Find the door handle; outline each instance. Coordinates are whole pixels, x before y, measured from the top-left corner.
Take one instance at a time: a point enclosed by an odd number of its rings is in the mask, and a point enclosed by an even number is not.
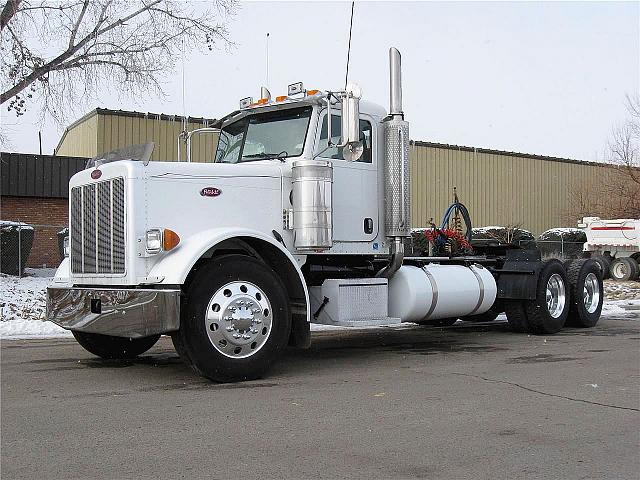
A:
[[[364,219],[363,229],[365,234],[372,234],[374,226],[373,219],[368,217]]]

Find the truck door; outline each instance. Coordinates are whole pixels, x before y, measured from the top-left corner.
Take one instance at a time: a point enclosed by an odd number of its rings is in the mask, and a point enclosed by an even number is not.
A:
[[[375,239],[378,233],[377,164],[376,133],[371,119],[364,115],[360,116],[360,136],[364,148],[362,156],[356,161],[350,161],[343,158],[342,148],[335,147],[325,150],[327,146],[327,118],[326,113],[322,117],[319,131],[316,140],[316,152],[324,151],[317,158],[331,159],[333,163],[334,182],[333,187],[333,238],[335,242],[369,242]],[[341,130],[341,118],[339,114],[332,113],[332,139],[334,143],[339,143]]]

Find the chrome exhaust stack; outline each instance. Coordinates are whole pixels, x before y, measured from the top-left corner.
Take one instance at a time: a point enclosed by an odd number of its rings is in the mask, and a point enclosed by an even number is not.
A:
[[[390,75],[390,105],[389,114],[394,117],[399,116],[404,117],[402,109],[402,95],[401,54],[396,48],[392,47],[389,51]]]
[[[385,234],[391,242],[390,252],[391,256],[389,264],[376,275],[389,278],[401,267],[404,257],[403,238],[410,236],[410,207],[411,203],[410,194],[409,147],[409,124],[404,119],[404,114],[402,110],[401,55],[397,49],[392,47],[389,51],[390,73],[390,102],[389,115],[383,124],[383,131],[385,150],[384,184],[385,188]]]

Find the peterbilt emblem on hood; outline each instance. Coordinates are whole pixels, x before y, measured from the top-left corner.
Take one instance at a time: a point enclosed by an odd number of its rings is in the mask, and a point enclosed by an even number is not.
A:
[[[96,169],[91,172],[91,178],[95,180],[99,179],[101,177],[102,173],[99,169]]]
[[[215,197],[221,195],[222,191],[219,189],[215,187],[204,187],[200,192],[200,196]]]

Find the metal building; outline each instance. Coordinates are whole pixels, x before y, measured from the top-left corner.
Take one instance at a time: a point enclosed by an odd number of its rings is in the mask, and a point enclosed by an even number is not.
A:
[[[475,225],[521,226],[535,234],[539,234],[552,227],[575,227],[578,220],[569,215],[571,194],[579,185],[595,185],[597,179],[610,175],[612,168],[604,164],[536,155],[416,141],[412,145],[410,154],[412,182],[412,221],[415,227],[427,226],[430,218],[438,220],[452,200],[453,187],[457,187],[460,199],[468,208]]]
[[[66,128],[54,152],[55,155],[92,157],[113,150],[130,145],[152,142],[156,145],[151,160],[177,161],[177,139],[183,129],[183,117],[181,116],[96,108]],[[192,160],[196,162],[212,161],[218,137],[209,133],[193,137],[192,146]],[[187,130],[191,131],[202,127],[206,127],[213,123],[213,119],[187,117]],[[186,157],[183,145],[181,151],[181,159]]]
[[[453,186],[457,188],[461,200],[469,208],[474,224],[478,226],[496,225],[507,226],[519,225],[537,235],[552,227],[575,226],[578,219],[568,217],[571,192],[576,186],[593,184],[595,179],[607,175],[611,169],[603,164],[536,155],[418,141],[413,141],[411,148],[412,201],[412,221],[414,227],[426,226],[432,217],[437,222],[452,199]],[[84,156],[89,157],[128,145],[152,141],[156,144],[152,160],[176,160],[177,139],[182,129],[182,116],[96,109],[75,122],[67,128],[56,149],[56,155]],[[195,161],[212,161],[217,138],[213,135],[194,137],[192,156]],[[187,129],[191,130],[212,124],[212,119],[188,118]],[[180,156],[185,158],[184,148]]]

